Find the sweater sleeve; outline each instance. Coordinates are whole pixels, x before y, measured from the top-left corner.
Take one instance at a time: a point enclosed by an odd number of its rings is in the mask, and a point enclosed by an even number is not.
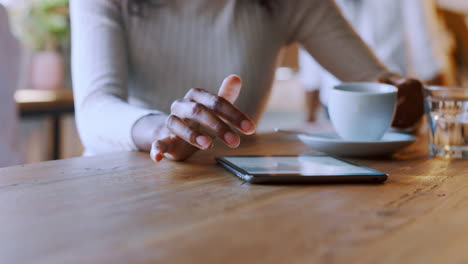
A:
[[[291,35],[287,38],[292,42],[298,42],[328,71],[343,81],[374,81],[388,72],[385,66],[381,63],[348,23],[341,13],[333,0],[291,0],[290,3],[295,6],[289,9],[294,13],[289,15],[288,22],[288,31]]]
[[[121,10],[114,1],[100,0],[71,0],[72,41],[72,69],[76,116],[78,130],[82,141],[85,147],[85,154],[92,154],[108,152],[137,150],[130,133],[136,121],[145,115],[162,113],[154,110],[137,107],[128,103],[127,72],[128,63],[127,59],[126,34],[123,26]]]

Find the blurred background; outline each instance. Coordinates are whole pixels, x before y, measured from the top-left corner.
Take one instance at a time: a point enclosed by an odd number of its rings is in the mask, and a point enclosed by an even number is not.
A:
[[[3,166],[21,163],[30,163],[54,159],[81,156],[82,147],[74,124],[72,86],[70,72],[70,37],[68,0],[0,0],[0,152],[9,153],[4,157]],[[430,37],[444,45],[444,65],[440,84],[462,87],[468,87],[468,0],[438,0],[433,2],[435,10],[431,10],[433,27]],[[286,49],[279,64],[271,97],[265,114],[259,125],[259,132],[271,131],[280,124],[283,129],[298,126],[306,120],[306,92],[299,77],[299,46],[293,45]]]

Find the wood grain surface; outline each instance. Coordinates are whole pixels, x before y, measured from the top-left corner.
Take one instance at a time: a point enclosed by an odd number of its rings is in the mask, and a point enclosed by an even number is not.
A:
[[[468,160],[451,161],[427,158],[426,142],[422,140],[391,159],[357,160],[353,161],[390,174],[389,181],[380,185],[254,185],[244,183],[214,163],[213,156],[224,154],[296,154],[312,152],[292,136],[268,134],[246,138],[239,149],[231,150],[220,147],[208,152],[197,154],[190,162],[178,163],[165,160],[158,164],[153,163],[145,153],[120,153],[47,162],[24,166],[0,169],[0,263],[265,263],[468,263]]]

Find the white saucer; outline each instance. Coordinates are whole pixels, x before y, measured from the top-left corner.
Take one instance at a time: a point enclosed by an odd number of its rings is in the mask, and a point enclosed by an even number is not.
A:
[[[390,132],[385,134],[381,140],[377,141],[368,141],[364,142],[360,141],[346,141],[340,138],[334,133],[325,133],[303,134],[297,136],[303,143],[316,150],[326,153],[339,156],[356,157],[363,157],[386,156],[390,155],[411,144],[417,140],[417,138],[411,135],[400,133],[394,133]]]

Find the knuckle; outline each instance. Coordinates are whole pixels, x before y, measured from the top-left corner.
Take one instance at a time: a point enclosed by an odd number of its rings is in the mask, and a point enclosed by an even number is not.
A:
[[[191,110],[191,115],[194,116],[198,116],[202,114],[204,110],[204,106],[203,105],[198,103],[194,103]]]
[[[169,128],[171,128],[174,124],[176,122],[177,118],[175,115],[171,115],[167,117],[166,122],[166,126]]]
[[[220,121],[218,122],[217,122],[213,125],[212,129],[218,134],[223,134],[229,130],[228,126],[224,123]]]
[[[217,96],[216,95],[213,99],[213,105],[214,109],[217,109],[218,110],[223,108],[223,105],[225,105],[226,101],[224,98]]]
[[[188,95],[191,95],[195,93],[199,93],[203,91],[201,88],[191,88],[188,93]]]
[[[422,85],[419,80],[413,79],[409,79],[404,83],[407,87],[408,88],[418,88],[422,87]]]
[[[173,102],[171,105],[171,112],[172,112],[178,108],[183,101],[182,99],[178,99],[174,101]]]
[[[422,91],[423,89],[423,85],[420,81],[416,80],[414,80],[413,84],[415,88]]]
[[[196,139],[198,135],[198,133],[191,129],[187,129],[185,134],[186,134],[186,138],[192,143],[196,143]]]

